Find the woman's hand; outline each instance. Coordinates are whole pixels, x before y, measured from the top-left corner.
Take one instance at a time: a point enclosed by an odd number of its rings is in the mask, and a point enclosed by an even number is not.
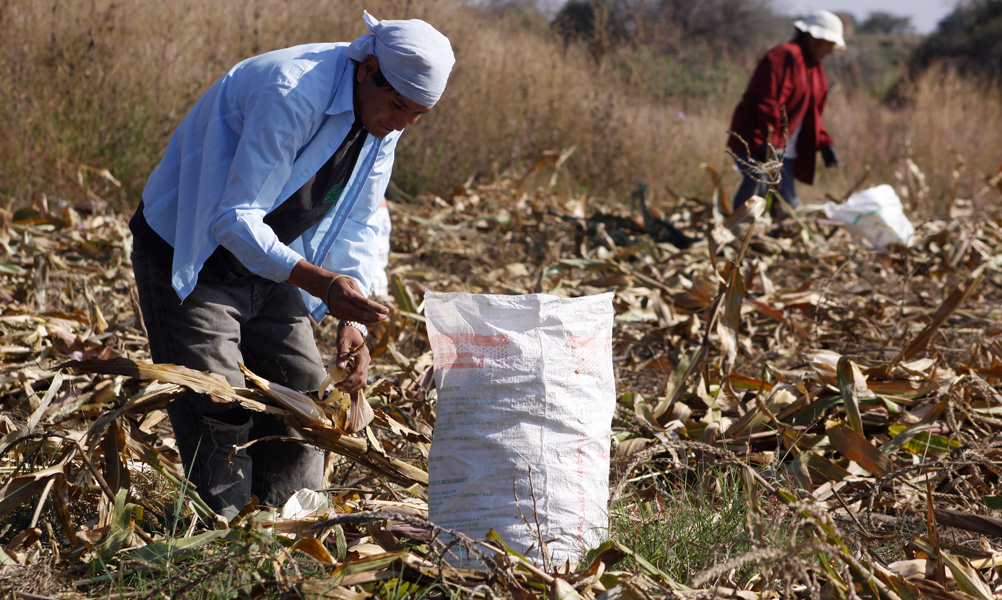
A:
[[[840,160],[838,154],[832,146],[821,146],[820,151],[826,168],[832,168],[840,166]]]

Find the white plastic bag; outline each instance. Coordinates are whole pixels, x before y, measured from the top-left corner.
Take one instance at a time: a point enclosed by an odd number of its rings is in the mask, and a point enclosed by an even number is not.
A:
[[[328,508],[329,504],[326,496],[310,489],[304,488],[299,490],[291,496],[284,505],[280,514],[281,519],[304,519],[318,513],[323,509]]]
[[[825,204],[824,209],[828,218],[846,223],[847,228],[853,236],[866,241],[875,249],[882,249],[893,243],[909,246],[915,229],[904,213],[901,201],[891,186],[884,184],[854,193],[842,204],[830,202]]]
[[[556,564],[579,560],[584,550],[595,547],[608,538],[609,452],[615,393],[611,341],[613,319],[612,294],[569,299],[540,294],[516,296],[429,293],[425,295],[425,311],[433,353],[438,400],[434,437],[429,456],[429,511],[432,522],[480,540],[493,528],[509,546],[542,564],[547,555]],[[540,537],[546,544],[546,555],[540,553]]]

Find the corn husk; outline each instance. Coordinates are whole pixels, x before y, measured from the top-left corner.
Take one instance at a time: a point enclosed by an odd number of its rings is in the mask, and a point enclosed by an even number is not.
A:
[[[324,414],[312,397],[277,383],[271,382],[255,374],[243,365],[239,365],[246,378],[261,389],[266,395],[308,422],[322,425],[326,427],[331,427],[332,423]]]
[[[363,430],[374,419],[374,413],[362,390],[350,394],[351,398],[351,404],[348,415],[346,430],[350,433],[354,433]]]

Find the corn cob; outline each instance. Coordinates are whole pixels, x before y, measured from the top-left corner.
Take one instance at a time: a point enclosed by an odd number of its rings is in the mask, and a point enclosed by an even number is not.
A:
[[[371,422],[374,416],[373,411],[364,396],[363,392],[359,390],[350,394],[350,406],[347,410],[344,427],[349,433],[354,433],[362,430]],[[356,366],[356,356],[362,345],[350,349],[348,363],[345,369],[340,369],[336,366],[337,356],[331,358],[327,366],[328,375],[321,384],[319,393],[321,397],[327,389],[346,379],[354,370]],[[325,401],[330,405],[343,409],[345,402],[343,392],[335,387]],[[339,415],[343,412],[339,410]]]
[[[345,369],[340,369],[336,366],[337,362],[337,356],[332,357],[327,364],[327,375],[321,384],[319,390],[319,396],[322,398],[327,388],[333,386],[343,381],[354,371],[356,364],[356,355],[363,345],[359,345],[350,350]],[[339,401],[343,393],[335,387],[325,402],[332,404]]]

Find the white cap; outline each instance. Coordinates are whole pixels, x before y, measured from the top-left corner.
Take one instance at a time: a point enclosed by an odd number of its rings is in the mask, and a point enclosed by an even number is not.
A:
[[[835,43],[837,47],[844,48],[846,45],[843,36],[843,23],[834,13],[824,10],[820,10],[813,13],[804,19],[796,21],[794,25],[798,30],[810,34],[813,38],[829,41]]]
[[[363,35],[349,45],[347,53],[350,58],[359,62],[369,55],[374,55],[378,61],[380,70],[394,90],[419,105],[427,107],[433,106],[443,93],[455,59],[449,39],[425,22],[417,19],[405,20],[377,20],[367,12],[362,12],[366,26],[371,33]]]

